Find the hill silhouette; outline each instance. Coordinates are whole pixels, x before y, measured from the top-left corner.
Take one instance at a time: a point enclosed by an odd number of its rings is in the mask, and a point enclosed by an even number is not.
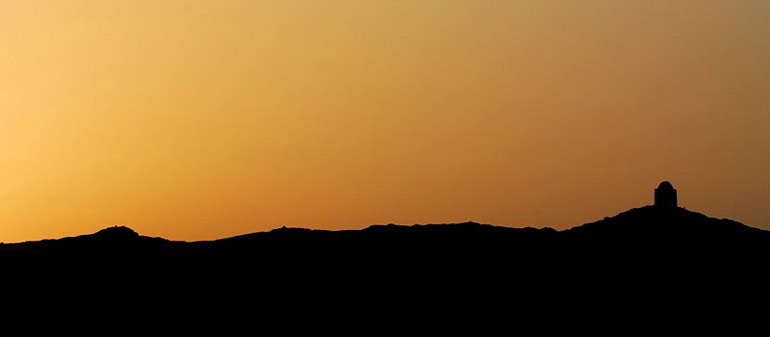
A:
[[[211,241],[183,242],[143,236],[126,227],[110,227],[93,234],[60,239],[0,245],[0,266],[7,284],[48,296],[71,294],[69,301],[114,307],[118,302],[141,306],[163,297],[165,306],[182,313],[191,308],[226,308],[245,301],[276,312],[292,312],[300,302],[303,309],[320,314],[334,308],[349,315],[381,313],[397,306],[404,313],[420,314],[423,310],[451,315],[470,310],[492,314],[491,307],[514,304],[528,310],[546,310],[556,303],[564,310],[576,310],[584,303],[626,310],[674,301],[678,306],[713,308],[715,304],[738,306],[738,300],[757,296],[768,280],[764,271],[770,260],[770,233],[731,220],[717,219],[676,207],[647,206],[562,231],[546,228],[513,228],[474,223],[415,225],[376,225],[360,230],[327,231],[298,228],[284,228]]]
[[[566,230],[503,227],[474,223],[418,225],[376,225],[360,230],[327,231],[298,228],[282,228],[212,241],[184,242],[142,236],[128,227],[110,227],[93,234],[60,239],[0,245],[0,265],[7,273],[18,272],[67,270],[86,273],[98,270],[128,272],[138,275],[147,271],[172,277],[174,273],[215,272],[249,278],[252,270],[244,266],[258,266],[263,270],[277,271],[282,275],[308,276],[314,272],[345,274],[386,273],[431,277],[433,272],[470,271],[493,274],[507,273],[509,268],[569,268],[579,262],[596,269],[615,263],[657,263],[659,267],[670,266],[675,259],[689,258],[688,266],[714,266],[721,261],[733,263],[765,260],[770,255],[770,232],[750,227],[731,220],[712,218],[680,208],[666,208],[647,206]]]

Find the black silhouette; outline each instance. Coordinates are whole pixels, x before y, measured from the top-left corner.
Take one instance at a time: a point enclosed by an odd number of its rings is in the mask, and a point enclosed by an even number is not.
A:
[[[716,219],[677,207],[676,191],[665,181],[655,191],[655,205],[634,209],[599,221],[565,230],[499,227],[471,222],[441,225],[375,225],[362,230],[334,231],[286,228],[212,241],[180,242],[142,236],[127,227],[110,227],[94,234],[55,240],[0,245],[0,265],[6,286],[38,294],[75,294],[71,301],[88,303],[107,300],[113,308],[118,303],[153,302],[160,298],[177,313],[199,308],[226,308],[237,304],[268,308],[274,312],[295,312],[300,308],[318,313],[343,312],[351,315],[396,310],[402,313],[486,312],[497,306],[545,310],[555,305],[577,311],[587,303],[606,306],[605,314],[678,300],[704,309],[756,295],[758,290],[767,287],[765,271],[770,261],[770,233],[726,219]],[[673,308],[656,307],[657,313]]]
[[[671,183],[667,181],[662,181],[656,190],[655,188],[655,201],[654,205],[660,207],[676,208],[678,206],[677,201],[677,191],[673,187]]]

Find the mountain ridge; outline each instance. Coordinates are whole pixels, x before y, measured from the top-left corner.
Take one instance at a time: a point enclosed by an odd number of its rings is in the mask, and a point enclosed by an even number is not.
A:
[[[644,206],[626,211],[613,216],[560,231],[550,228],[515,228],[468,222],[452,224],[375,225],[359,230],[323,230],[284,227],[209,241],[171,241],[163,238],[143,236],[125,226],[108,227],[95,233],[59,239],[0,245],[0,268],[24,270],[62,270],[64,266],[84,272],[95,270],[130,270],[138,274],[150,272],[170,276],[174,270],[188,272],[199,270],[240,273],[242,266],[256,263],[269,270],[282,270],[292,265],[300,275],[303,270],[316,270],[319,264],[342,273],[357,269],[373,269],[385,265],[396,265],[419,272],[421,263],[448,269],[475,269],[479,266],[492,269],[499,265],[515,262],[534,269],[547,265],[565,269],[588,264],[597,269],[633,261],[632,267],[642,262],[675,268],[670,261],[687,259],[704,270],[717,261],[726,269],[731,261],[746,261],[747,266],[757,262],[770,261],[770,232],[727,219],[718,219],[677,207]]]
[[[0,245],[0,265],[6,287],[20,295],[33,294],[44,301],[65,296],[64,303],[78,303],[96,308],[124,308],[128,302],[163,315],[175,315],[231,313],[246,304],[274,312],[296,312],[300,306],[331,317],[339,314],[390,318],[392,307],[419,316],[461,315],[475,309],[479,313],[489,313],[502,304],[542,310],[563,306],[582,311],[581,303],[604,303],[608,309],[632,312],[670,302],[694,309],[718,310],[724,302],[732,306],[761,292],[769,281],[764,269],[770,260],[770,232],[725,219],[717,219],[683,209],[646,206],[559,232],[552,228],[513,228],[474,223],[410,225],[373,225],[361,230],[330,231],[286,227],[211,241],[182,242],[143,236],[124,226],[106,228],[95,233],[62,239]],[[148,308],[146,303],[155,303],[158,307]]]
[[[467,221],[462,223],[400,225],[391,223],[386,225],[376,224],[357,230],[336,230],[316,229],[301,227],[279,227],[267,231],[247,233],[234,236],[210,240],[188,241],[171,240],[160,237],[153,237],[141,235],[128,226],[120,225],[106,227],[92,234],[85,234],[57,239],[48,239],[8,243],[0,242],[0,247],[5,246],[31,245],[43,243],[48,243],[59,240],[73,240],[98,239],[115,241],[119,240],[142,239],[162,240],[170,243],[201,244],[216,242],[242,240],[252,237],[276,234],[340,233],[424,232],[444,232],[469,233],[484,231],[501,233],[526,232],[544,232],[564,234],[571,233],[601,231],[615,232],[619,229],[628,230],[630,225],[641,232],[652,230],[670,230],[675,229],[678,235],[682,229],[697,231],[729,230],[733,231],[737,230],[751,232],[760,235],[770,235],[769,231],[747,225],[731,219],[709,217],[701,213],[690,211],[680,207],[673,209],[664,209],[651,205],[630,209],[614,216],[564,229],[559,231],[551,227],[516,227],[504,226]],[[665,218],[666,215],[673,216],[686,220],[686,228],[676,226],[682,222],[673,221],[678,218]]]

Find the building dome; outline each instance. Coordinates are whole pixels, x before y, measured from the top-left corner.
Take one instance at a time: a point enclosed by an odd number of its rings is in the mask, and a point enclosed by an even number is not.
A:
[[[658,207],[673,208],[678,207],[677,196],[677,191],[673,187],[671,183],[667,181],[662,181],[659,185],[657,189],[655,189],[654,200],[654,205]]]

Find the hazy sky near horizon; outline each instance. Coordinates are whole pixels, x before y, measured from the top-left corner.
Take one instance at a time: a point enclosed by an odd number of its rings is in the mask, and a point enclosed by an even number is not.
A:
[[[755,227],[770,228],[770,0],[550,1],[448,0],[289,0],[283,1],[107,0],[77,1],[0,0],[0,242],[11,242],[85,234],[116,224],[128,225],[141,234],[180,240],[214,239],[286,226],[328,229],[357,229],[373,224],[402,224],[474,221],[499,225],[567,228],[651,203],[654,189],[661,180],[670,180],[679,191],[680,206],[712,216],[734,219]]]

